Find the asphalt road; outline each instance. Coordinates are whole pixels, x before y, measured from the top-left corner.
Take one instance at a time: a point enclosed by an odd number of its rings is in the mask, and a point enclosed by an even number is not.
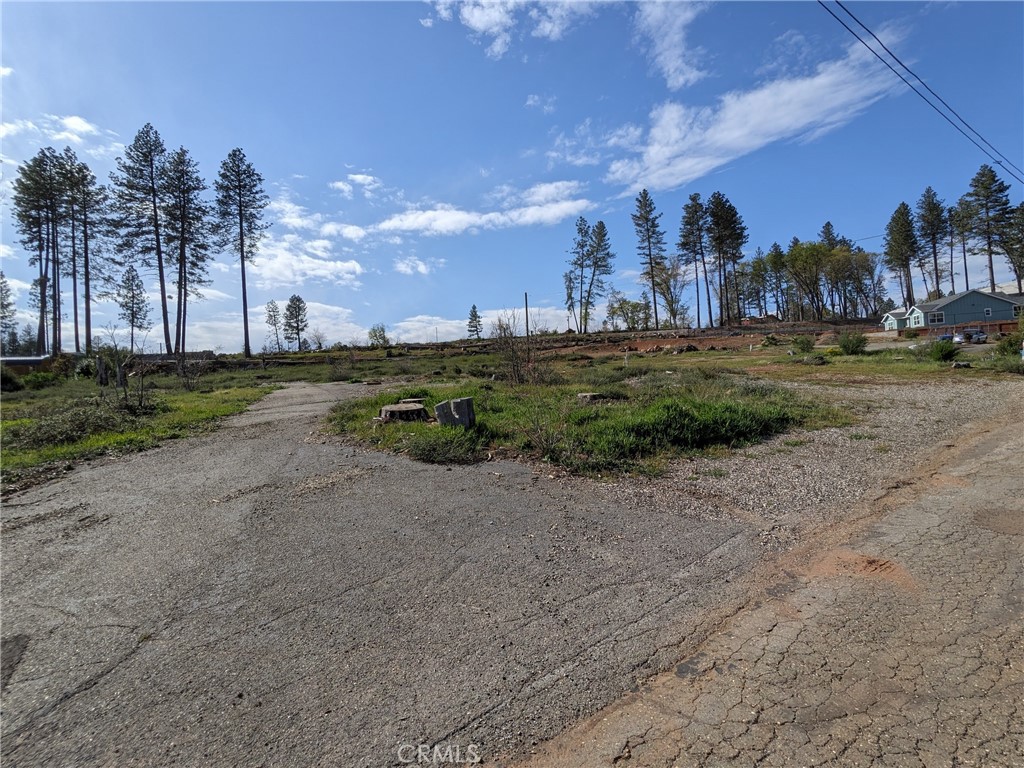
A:
[[[2,541],[4,669],[2,752],[4,766],[165,765],[386,766],[403,764],[402,745],[436,744],[475,745],[486,756],[514,751],[554,735],[580,717],[623,694],[679,657],[678,643],[698,639],[742,602],[742,590],[731,582],[761,556],[754,528],[726,518],[697,525],[684,514],[643,515],[635,508],[597,508],[565,483],[516,464],[495,462],[446,470],[353,449],[315,432],[330,402],[367,393],[367,386],[301,384],[277,391],[215,433],[117,460],[89,465],[56,482],[21,493],[4,505]]]
[[[663,675],[535,750],[533,759],[514,764],[521,768],[579,768],[657,766],[898,766],[902,767],[985,766],[1008,768],[1024,764],[1024,504],[1021,500],[1024,426],[1019,418],[990,428],[942,452],[904,484],[874,501],[883,514],[869,527],[839,547],[805,547],[786,555],[765,601],[738,614],[673,671]]]
[[[1019,422],[943,459],[943,469],[881,496],[878,527],[839,546],[825,535],[769,567],[757,527],[726,515],[696,519],[685,511],[595,502],[584,485],[502,461],[445,470],[349,447],[317,431],[331,401],[368,393],[367,386],[299,384],[274,393],[215,433],[121,459],[95,463],[6,501],[2,512],[3,766],[398,766],[416,758],[419,745],[441,746],[432,763],[515,761],[536,747],[538,766],[744,764],[760,754],[783,766],[811,744],[851,766],[892,745],[936,744],[936,754],[980,758],[971,747],[990,749],[983,764],[1000,765],[1021,748],[1021,553],[1019,459],[1024,439]],[[649,702],[652,690],[668,697],[651,724],[631,714],[631,702]],[[627,712],[620,728],[600,736],[599,720]],[[751,584],[768,585],[771,601],[750,603]],[[689,656],[668,678],[651,677]],[[922,661],[906,649],[928,649]]]

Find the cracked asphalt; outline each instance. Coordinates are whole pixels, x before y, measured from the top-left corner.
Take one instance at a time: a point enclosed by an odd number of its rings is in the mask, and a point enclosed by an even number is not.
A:
[[[689,659],[538,749],[533,758],[516,764],[519,768],[605,766],[1018,766],[1024,764],[1024,504],[1021,500],[1024,427],[1018,419],[983,433],[945,453],[912,482],[879,499],[885,511],[875,523],[842,546],[819,551],[812,547],[788,554],[765,600],[733,617]]]
[[[484,758],[538,743],[679,659],[679,643],[696,642],[745,599],[737,581],[761,555],[755,528],[727,518],[698,525],[687,515],[603,505],[584,499],[575,486],[508,461],[444,469],[354,448],[317,431],[331,402],[372,392],[367,386],[296,384],[275,392],[215,432],[131,456],[84,466],[60,480],[8,498],[3,508],[2,591],[4,658],[1,755],[6,766],[163,765],[401,766],[401,746],[440,743],[477,747]]]
[[[353,448],[318,431],[330,403],[374,391],[366,386],[297,384],[273,393],[217,432],[81,468],[62,479],[6,499],[2,512],[2,759],[5,766],[400,766],[418,744],[451,746],[433,765],[481,754],[486,764],[545,766],[764,765],[1013,765],[1022,755],[1022,538],[1019,463],[1024,437],[1019,420],[944,452],[925,474],[878,495],[874,526],[840,540],[826,535],[769,561],[754,525],[727,516],[699,520],[669,508],[602,504],[577,481],[564,481],[508,461],[444,469]]]

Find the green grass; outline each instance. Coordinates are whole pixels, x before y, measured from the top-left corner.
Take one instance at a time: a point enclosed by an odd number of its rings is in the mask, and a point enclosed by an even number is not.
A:
[[[66,464],[97,456],[137,451],[152,447],[163,440],[183,437],[213,429],[222,418],[242,411],[273,388],[262,386],[230,387],[206,392],[156,389],[150,397],[151,406],[143,409],[119,407],[117,397],[109,390],[100,398],[100,389],[90,382],[71,381],[60,387],[37,391],[10,403],[5,396],[0,425],[0,461],[3,467],[5,485],[20,480],[29,472],[57,462]]]
[[[781,387],[745,375],[699,368],[678,372],[652,372],[629,379],[611,367],[604,386],[594,388],[595,377],[583,377],[581,383],[513,388],[498,381],[492,384],[457,383],[411,388],[362,400],[340,403],[332,410],[331,421],[336,431],[386,450],[404,452],[420,460],[447,463],[471,460],[485,451],[505,448],[582,472],[629,471],[645,469],[667,457],[719,447],[738,447],[797,426],[809,428],[848,423],[849,416],[836,409],[805,399]],[[429,412],[440,401],[454,397],[473,397],[479,425],[474,431],[443,430],[432,424],[415,422],[383,424],[373,420],[382,406],[412,397],[423,398]],[[607,397],[594,403],[581,403],[576,394],[594,390]]]

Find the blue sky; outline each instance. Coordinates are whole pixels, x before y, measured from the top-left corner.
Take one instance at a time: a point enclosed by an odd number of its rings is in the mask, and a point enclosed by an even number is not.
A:
[[[630,215],[638,189],[648,187],[674,244],[682,206],[691,192],[723,192],[749,226],[749,249],[814,237],[825,220],[870,250],[881,250],[884,227],[901,200],[913,205],[929,184],[949,205],[964,193],[980,165],[992,161],[931,110],[816,3],[544,3],[508,2],[130,3],[2,3],[2,266],[26,309],[25,289],[33,274],[10,221],[9,186],[19,164],[44,146],[71,146],[105,182],[117,156],[146,122],[154,124],[169,148],[187,147],[210,184],[227,152],[240,146],[265,178],[273,225],[250,275],[250,321],[257,350],[264,340],[263,303],[300,294],[309,306],[310,323],[334,342],[364,339],[370,325],[384,323],[393,339],[413,341],[462,337],[472,303],[489,319],[528,295],[542,325],[565,329],[562,278],[578,215],[606,222],[617,259],[613,285],[636,297],[638,264]],[[1024,167],[1024,3],[847,3],[848,7],[1011,162]],[[240,286],[237,263],[223,254],[213,266],[206,300],[190,306],[190,347],[235,351],[241,348]],[[99,304],[93,322],[100,328],[117,315],[112,304]],[[997,167],[1018,203],[1022,186]],[[982,284],[981,263],[971,269],[972,285]],[[1000,258],[998,280],[1010,279]]]

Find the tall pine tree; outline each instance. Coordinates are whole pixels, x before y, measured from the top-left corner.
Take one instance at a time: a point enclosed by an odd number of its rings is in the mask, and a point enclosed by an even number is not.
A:
[[[631,216],[637,237],[637,250],[645,280],[650,287],[651,293],[654,329],[660,328],[658,313],[658,275],[664,267],[665,249],[665,235],[659,224],[661,214],[656,212],[656,207],[647,189],[643,189],[635,200],[636,210]]]
[[[974,235],[984,242],[987,256],[990,287],[990,291],[996,292],[994,265],[994,254],[999,248],[999,235],[1010,217],[1009,185],[1002,181],[989,165],[983,164],[970,183],[970,189],[966,197],[973,207],[974,215],[971,228]]]
[[[708,243],[714,255],[718,272],[719,312],[719,325],[729,324],[732,319],[732,303],[730,297],[735,298],[736,291],[730,288],[730,280],[734,282],[733,273],[735,266],[742,258],[742,249],[748,239],[747,229],[735,206],[721,193],[716,191],[709,198],[707,206],[708,218]]]
[[[283,333],[286,341],[296,343],[296,348],[301,351],[303,346],[302,334],[308,326],[306,304],[300,296],[292,295],[285,307],[283,319]]]
[[[916,304],[911,269],[919,254],[920,248],[910,207],[906,202],[901,202],[892,215],[886,227],[884,243],[884,256],[886,265],[898,279],[903,295],[904,306],[908,309]]]
[[[473,304],[470,310],[467,323],[467,333],[469,338],[481,339],[482,335],[483,326],[481,317],[475,304]]]
[[[228,247],[239,259],[241,274],[242,311],[243,319],[243,353],[246,358],[251,357],[251,351],[248,318],[246,263],[254,261],[260,242],[270,224],[263,223],[262,216],[270,200],[263,190],[263,178],[248,160],[241,149],[235,148],[222,163],[215,185],[216,195],[216,224],[221,246]]]
[[[211,208],[202,195],[207,188],[195,162],[183,146],[171,154],[163,166],[162,185],[164,192],[164,204],[162,210],[168,254],[174,254],[168,262],[174,264],[176,271],[177,306],[174,343],[174,354],[184,353],[186,349],[187,314],[189,297],[203,298],[199,288],[207,284],[206,275],[213,245]]]
[[[940,280],[940,270],[938,256],[939,246],[947,235],[949,224],[944,203],[929,185],[922,195],[917,204],[916,217],[917,229],[919,241],[930,249],[932,257],[933,283],[934,288],[929,298],[937,298],[941,295]]]
[[[708,327],[714,326],[711,304],[711,293],[708,275],[706,254],[708,218],[707,210],[699,193],[691,193],[688,203],[684,206],[680,229],[678,247],[679,252],[683,254],[688,264],[693,265],[695,278],[696,312],[697,327],[701,327],[700,292],[700,274],[702,270],[707,303]]]
[[[168,307],[168,270],[164,252],[163,211],[165,200],[163,167],[166,161],[166,149],[160,135],[148,122],[137,134],[131,144],[126,148],[124,157],[116,159],[117,170],[111,173],[112,193],[111,222],[118,235],[116,246],[122,265],[133,264],[157,272],[160,292],[160,315],[163,327],[165,351],[171,353],[173,348]]]
[[[134,266],[128,266],[116,288],[115,298],[119,308],[119,317],[129,326],[129,351],[135,353],[135,335],[137,331],[141,333],[148,330],[152,327],[150,320],[150,308],[144,284]]]

